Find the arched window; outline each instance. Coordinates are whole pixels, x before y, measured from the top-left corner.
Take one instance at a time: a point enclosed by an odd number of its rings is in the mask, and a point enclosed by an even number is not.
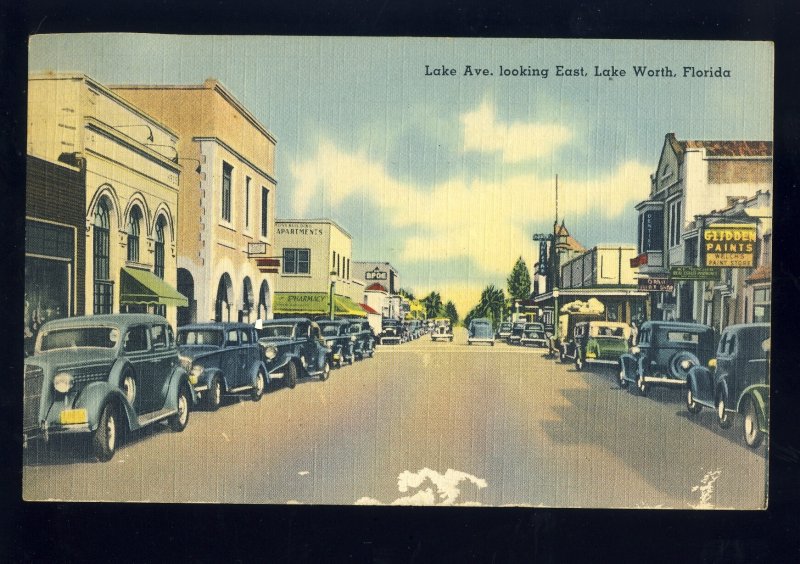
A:
[[[249,322],[250,318],[250,312],[254,309],[255,303],[252,283],[250,277],[245,277],[243,280],[242,307],[239,321]]]
[[[163,215],[160,215],[157,220],[155,225],[154,266],[154,273],[160,278],[164,278],[165,263],[164,238],[164,229],[166,221]]]
[[[222,321],[230,322],[230,309],[233,298],[233,287],[230,275],[226,272],[220,278],[217,291],[217,295],[215,303],[215,321],[219,322]]]
[[[128,226],[127,249],[127,260],[131,262],[139,262],[139,255],[140,225],[142,217],[141,209],[137,206],[132,206],[130,213]]]
[[[93,228],[93,271],[94,293],[94,306],[93,310],[95,314],[111,313],[113,306],[113,283],[110,279],[110,212],[108,200],[104,197],[98,202],[95,214]]]

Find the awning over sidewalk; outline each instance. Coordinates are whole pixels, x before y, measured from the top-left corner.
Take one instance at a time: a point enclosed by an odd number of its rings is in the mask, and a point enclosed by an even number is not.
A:
[[[288,314],[312,316],[330,314],[329,294],[322,292],[288,293],[275,292],[273,303],[273,310],[275,314]],[[348,316],[366,317],[366,312],[357,304],[347,297],[334,295],[334,309],[335,315]]]
[[[184,307],[188,306],[188,299],[152,272],[137,269],[122,267],[120,278],[120,304],[129,304],[163,305]]]

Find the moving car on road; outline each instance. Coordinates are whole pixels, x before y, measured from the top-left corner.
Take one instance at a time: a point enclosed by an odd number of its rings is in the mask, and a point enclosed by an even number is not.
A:
[[[545,333],[545,329],[543,323],[533,322],[525,323],[519,342],[521,346],[533,345],[544,348],[547,348],[547,339]]]
[[[281,377],[289,388],[295,388],[298,378],[306,376],[318,376],[323,381],[329,377],[332,358],[332,351],[325,343],[318,325],[306,318],[287,318],[267,321],[257,321],[255,326],[267,370],[272,377]]]
[[[468,345],[472,345],[474,343],[487,343],[493,346],[495,342],[493,329],[491,320],[484,318],[478,318],[470,321],[468,329]]]
[[[434,330],[430,337],[433,341],[442,340],[453,341],[453,333],[450,321],[448,318],[437,318],[433,321],[435,322]]]
[[[770,325],[765,323],[728,326],[723,332],[720,338],[715,357],[708,362],[708,366],[694,366],[689,372],[687,384],[686,407],[691,414],[699,413],[703,406],[716,410],[719,425],[723,428],[730,427],[737,412],[745,417],[744,438],[749,446],[755,447],[760,444],[767,429],[768,393]]]
[[[23,439],[43,438],[46,442],[54,434],[83,434],[89,437],[89,452],[100,461],[111,460],[124,430],[135,430],[165,420],[174,431],[181,432],[188,423],[190,406],[197,401],[187,373],[180,363],[172,329],[164,317],[148,314],[118,314],[66,318],[45,323],[38,334],[34,356],[25,359]]]
[[[496,339],[507,340],[511,333],[513,324],[510,322],[502,322],[499,326],[496,333]]]
[[[398,344],[405,341],[405,329],[400,321],[390,318],[384,318],[382,321],[382,331],[379,337],[380,344],[394,343]]]
[[[712,328],[705,325],[684,322],[662,321],[650,321],[644,323],[639,332],[637,345],[632,347],[629,352],[620,356],[619,386],[626,387],[630,381],[636,385],[641,395],[646,395],[649,386],[654,385],[685,387],[690,369],[707,363],[713,355],[714,335]]]
[[[221,404],[223,395],[232,395],[248,393],[253,401],[259,401],[269,383],[269,376],[262,359],[255,331],[252,325],[241,323],[231,323],[218,322],[185,325],[178,330],[177,339],[181,363],[189,374],[189,380],[198,396],[209,410],[216,410]]]
[[[631,333],[631,327],[626,323],[603,321],[589,321],[575,324],[574,339],[576,347],[575,365],[577,370],[583,370],[586,364],[595,364],[618,365],[620,357],[628,351],[629,340]]]
[[[345,320],[321,320],[317,322],[320,328],[327,347],[331,349],[333,364],[339,367],[345,362],[352,365],[355,360],[355,346],[356,336],[351,334],[350,329],[350,322]]]

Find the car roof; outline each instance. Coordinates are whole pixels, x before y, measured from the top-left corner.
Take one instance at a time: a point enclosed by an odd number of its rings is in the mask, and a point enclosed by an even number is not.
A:
[[[303,318],[298,317],[294,318],[278,318],[270,320],[262,320],[262,325],[277,324],[288,324],[304,322],[308,322],[312,321],[308,318]]]
[[[252,329],[254,325],[238,322],[207,322],[203,323],[195,323],[184,325],[178,328],[178,331],[191,330],[199,330],[220,329],[222,330],[235,328],[240,329]]]
[[[167,319],[159,315],[151,314],[135,313],[137,314],[100,314],[96,315],[71,317],[54,320],[47,322],[43,328],[49,330],[61,328],[74,327],[90,327],[106,325],[112,325],[117,326],[123,329],[133,325],[148,324],[168,324]]]
[[[642,328],[663,328],[680,330],[691,331],[705,330],[706,331],[713,331],[713,329],[709,326],[701,324],[686,322],[664,321],[647,321],[642,326]]]
[[[769,323],[752,323],[750,324],[739,324],[727,326],[724,330],[724,332],[732,333],[751,332],[760,332],[769,331],[771,326]]]

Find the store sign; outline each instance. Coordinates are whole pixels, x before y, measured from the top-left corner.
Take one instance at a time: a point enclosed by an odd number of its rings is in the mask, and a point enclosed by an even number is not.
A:
[[[710,281],[715,281],[719,280],[719,269],[708,267],[689,266],[670,266],[670,277],[674,280]]]
[[[263,255],[267,253],[267,244],[263,242],[249,242],[247,248],[247,252],[248,256]]]
[[[548,272],[548,265],[547,267],[548,259],[548,244],[546,240],[540,240],[539,249],[539,259],[537,273],[540,275],[547,276]]]
[[[388,272],[378,271],[369,271],[365,273],[365,280],[387,280],[388,276]]]
[[[663,241],[664,232],[663,221],[663,210],[648,210],[641,214],[641,221],[640,230],[641,239],[639,247],[643,252],[652,251],[663,250],[664,246]]]
[[[672,293],[674,290],[674,281],[668,278],[638,278],[638,287],[639,291],[654,292],[665,292]]]
[[[705,258],[705,266],[710,267],[745,268],[750,268],[754,266],[756,242],[756,229],[754,224],[715,224],[704,228],[703,233],[703,246]]]

